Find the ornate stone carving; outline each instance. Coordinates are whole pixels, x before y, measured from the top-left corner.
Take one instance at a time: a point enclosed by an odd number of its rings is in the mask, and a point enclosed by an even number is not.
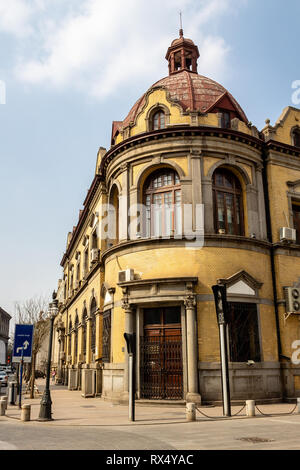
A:
[[[184,298],[184,304],[187,309],[190,309],[195,308],[196,304],[196,296],[191,294]]]
[[[131,310],[131,305],[129,304],[128,299],[122,299],[122,308],[127,312],[131,313],[132,309]]]

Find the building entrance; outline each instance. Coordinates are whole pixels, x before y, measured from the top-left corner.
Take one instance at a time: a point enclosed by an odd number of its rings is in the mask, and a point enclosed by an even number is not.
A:
[[[144,335],[141,339],[141,349],[140,353],[141,361],[141,398],[154,399],[172,399],[177,400],[183,398],[183,372],[182,349],[181,318],[181,308],[179,307],[144,308]]]

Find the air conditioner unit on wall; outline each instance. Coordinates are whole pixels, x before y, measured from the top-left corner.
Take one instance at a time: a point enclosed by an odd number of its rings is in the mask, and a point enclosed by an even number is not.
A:
[[[281,227],[280,230],[280,241],[296,242],[296,230],[288,227]]]
[[[284,293],[286,304],[286,311],[287,313],[291,313],[300,314],[300,288],[292,287],[285,287],[284,289]]]
[[[120,283],[124,282],[133,281],[134,279],[134,270],[132,269],[125,269],[127,270],[119,271],[118,276],[118,282]]]

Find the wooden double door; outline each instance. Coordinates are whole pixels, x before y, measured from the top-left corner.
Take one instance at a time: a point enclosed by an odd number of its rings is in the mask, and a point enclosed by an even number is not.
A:
[[[141,363],[141,397],[149,399],[172,399],[177,400],[183,398],[183,372],[182,349],[181,318],[181,306],[176,307],[144,308],[144,335],[141,339],[141,349],[140,353]]]

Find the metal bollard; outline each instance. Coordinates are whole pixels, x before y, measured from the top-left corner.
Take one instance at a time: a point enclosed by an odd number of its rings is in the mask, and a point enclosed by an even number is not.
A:
[[[255,415],[255,401],[253,400],[247,400],[246,403],[246,415],[250,417],[254,417]]]
[[[0,416],[4,416],[6,411],[6,404],[4,400],[1,400],[0,403]]]
[[[298,412],[300,415],[300,398],[297,398],[297,406]]]
[[[31,405],[27,404],[23,404],[21,408],[21,421],[30,421],[31,407]]]
[[[190,422],[192,421],[196,421],[196,404],[194,403],[187,403],[186,406],[186,420]]]
[[[10,405],[15,405],[15,404],[17,397],[17,382],[13,381],[9,383],[8,397],[8,401]]]

